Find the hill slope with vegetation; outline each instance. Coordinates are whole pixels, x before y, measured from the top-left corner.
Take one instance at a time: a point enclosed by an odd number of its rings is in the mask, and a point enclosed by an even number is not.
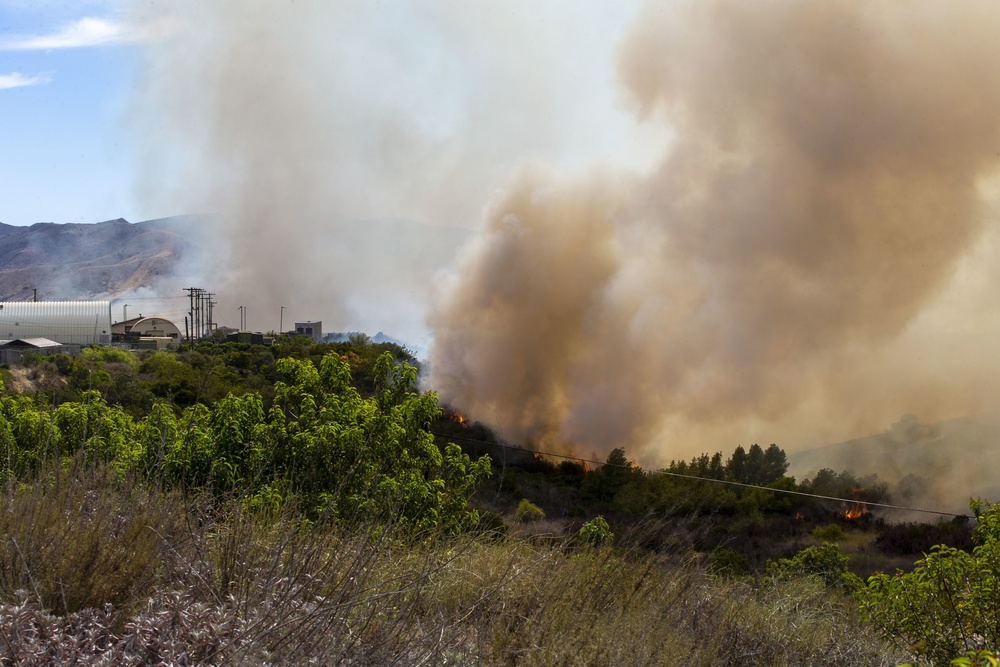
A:
[[[864,503],[887,499],[890,489],[876,478],[825,469],[801,483],[787,476],[787,457],[777,445],[741,447],[674,463],[662,471],[643,471],[616,449],[601,467],[548,459],[501,442],[488,430],[438,406],[435,394],[417,391],[413,358],[399,346],[359,337],[320,346],[305,338],[280,337],[274,347],[205,343],[173,353],[88,348],[79,356],[36,356],[23,368],[2,370],[6,388],[0,399],[0,525],[0,659],[17,664],[109,660],[126,664],[183,663],[358,664],[889,665],[922,657],[932,664],[997,641],[980,623],[994,608],[994,507],[977,504],[981,527],[974,534],[968,521],[890,525],[867,512]],[[919,630],[912,621],[948,608],[929,583],[941,580],[961,599],[947,631]],[[848,498],[850,505],[785,494],[782,489]]]

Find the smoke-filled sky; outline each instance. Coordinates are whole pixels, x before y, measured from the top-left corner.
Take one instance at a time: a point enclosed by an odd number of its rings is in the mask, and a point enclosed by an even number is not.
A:
[[[728,443],[779,438],[799,440],[879,430],[907,411],[927,420],[993,408],[997,385],[982,365],[994,366],[993,342],[963,335],[993,325],[991,249],[995,213],[982,196],[1000,164],[999,10],[990,3],[968,4],[959,15],[947,3],[799,2],[714,1],[679,4],[647,3],[627,30],[616,56],[617,71],[636,118],[669,126],[677,137],[651,172],[629,178],[616,170],[527,168],[494,196],[485,214],[486,236],[470,254],[434,314],[434,373],[444,398],[503,425],[506,432],[555,448],[708,451]],[[981,291],[948,292],[948,287],[981,281]]]
[[[113,6],[111,20],[133,38],[136,78],[122,114],[135,170],[132,197],[150,210],[209,214],[215,260],[198,269],[226,302],[273,314],[292,300],[329,328],[350,329],[366,309],[388,309],[434,334],[428,383],[451,404],[516,441],[600,455],[619,445],[648,465],[759,441],[797,448],[883,430],[909,412],[929,421],[994,410],[998,388],[1000,321],[993,306],[1000,256],[996,227],[1000,156],[1000,11],[990,2],[925,2],[738,0],[618,2],[272,2],[165,0]],[[402,241],[362,252],[351,242],[359,220],[391,218],[481,231],[457,259],[406,298],[384,303],[358,279],[375,263],[390,281],[415,250]]]

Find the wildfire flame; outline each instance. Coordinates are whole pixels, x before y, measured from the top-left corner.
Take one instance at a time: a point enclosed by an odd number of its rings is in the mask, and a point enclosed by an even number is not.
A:
[[[851,520],[858,519],[869,511],[864,503],[859,502],[844,511],[844,518]]]
[[[453,410],[449,410],[451,411],[447,411],[447,416],[451,421],[460,425],[467,425],[468,419],[458,412]]]
[[[575,462],[579,464],[585,472],[589,472],[590,468],[586,462],[578,457],[577,452],[573,449],[569,449],[569,455],[572,459],[576,459]]]

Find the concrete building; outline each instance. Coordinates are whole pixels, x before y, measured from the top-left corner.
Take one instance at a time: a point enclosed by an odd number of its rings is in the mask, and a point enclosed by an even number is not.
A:
[[[317,342],[321,340],[323,336],[322,331],[322,321],[307,321],[305,322],[296,322],[294,326],[297,334],[310,336]]]
[[[58,354],[66,351],[65,346],[57,342],[44,338],[27,338],[29,339],[0,340],[0,363],[7,364],[19,364],[23,355],[30,352],[40,352],[47,355]]]
[[[64,301],[0,302],[0,338],[9,340],[43,338],[64,345],[85,345],[92,344],[109,345],[111,341],[111,319],[110,301]]]

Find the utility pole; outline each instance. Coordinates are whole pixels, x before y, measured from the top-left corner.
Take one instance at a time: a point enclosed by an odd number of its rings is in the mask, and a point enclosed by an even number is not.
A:
[[[283,312],[285,308],[286,307],[282,306],[280,307],[279,324],[279,329],[278,333],[281,334],[283,333]]]
[[[199,340],[211,334],[214,328],[212,317],[212,307],[217,304],[210,299],[215,295],[202,288],[191,287],[183,289],[189,293],[189,305],[190,329],[188,335],[188,341]]]
[[[196,310],[197,322],[194,328],[199,341],[204,337],[205,306],[204,301],[205,290],[197,287],[196,296]]]
[[[195,293],[198,288],[191,287],[183,289],[189,293],[190,304],[189,313],[191,324],[191,329],[188,329],[187,323],[187,319],[185,317],[188,342],[191,343],[193,339],[192,335],[194,328],[194,314],[195,310],[194,301]]]
[[[215,328],[213,321],[213,307],[218,303],[211,299],[216,295],[212,293],[207,293],[207,315],[208,319],[207,326],[207,334],[210,338],[213,335]]]

